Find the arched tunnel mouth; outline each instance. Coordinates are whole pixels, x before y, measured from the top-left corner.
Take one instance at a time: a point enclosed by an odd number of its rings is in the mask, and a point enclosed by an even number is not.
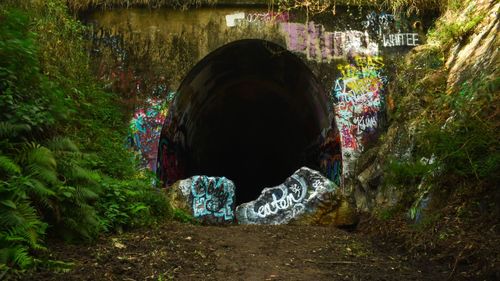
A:
[[[162,130],[159,152],[158,171],[161,180],[168,185],[180,179],[196,175],[226,177],[235,183],[236,204],[256,200],[263,188],[279,185],[296,170],[303,166],[319,170],[319,158],[322,134],[332,123],[331,111],[328,107],[328,97],[319,81],[301,59],[277,44],[263,40],[249,39],[232,42],[223,46],[206,56],[190,71],[181,84]]]

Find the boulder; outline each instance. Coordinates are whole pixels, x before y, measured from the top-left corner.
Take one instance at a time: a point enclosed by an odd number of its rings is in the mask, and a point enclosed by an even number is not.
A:
[[[263,189],[262,193],[256,200],[242,204],[236,208],[236,215],[237,219],[240,224],[285,224],[350,226],[357,224],[357,212],[353,206],[341,193],[340,189],[331,181],[323,176],[318,172],[304,166],[287,179],[283,184],[273,187]]]
[[[235,222],[235,188],[232,181],[224,177],[193,176],[193,177],[179,181],[172,185],[167,192],[171,204],[174,209],[179,209],[193,216],[194,219],[204,224],[226,224]]]

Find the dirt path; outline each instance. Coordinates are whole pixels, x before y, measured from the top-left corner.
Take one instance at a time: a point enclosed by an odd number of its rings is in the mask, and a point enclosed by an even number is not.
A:
[[[381,251],[360,234],[347,232],[329,227],[295,226],[249,226],[209,227],[175,223],[169,223],[155,229],[147,230],[137,230],[129,233],[103,238],[97,244],[92,246],[53,244],[52,258],[74,261],[75,265],[73,270],[67,273],[40,272],[24,278],[27,280],[269,280],[445,280],[448,275],[445,268],[435,264],[415,264],[403,255],[395,253],[392,249]]]

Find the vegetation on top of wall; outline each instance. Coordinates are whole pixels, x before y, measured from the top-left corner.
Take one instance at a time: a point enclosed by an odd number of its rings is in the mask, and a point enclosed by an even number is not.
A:
[[[148,7],[153,8],[168,7],[175,8],[186,9],[190,7],[196,7],[202,5],[212,5],[218,2],[215,0],[126,0],[128,1],[122,0],[68,0],[68,5],[72,11],[83,11],[94,8],[98,8],[107,9],[125,7],[123,8],[136,7]]]
[[[360,0],[279,0],[233,1],[211,0],[68,0],[68,5],[72,11],[78,12],[96,8],[108,9],[117,8],[142,7],[158,8],[165,7],[187,9],[191,7],[198,7],[202,5],[231,4],[233,5],[253,3],[257,5],[267,4],[271,8],[278,8],[283,10],[298,9],[304,10],[311,14],[320,13],[329,10],[335,12],[336,6],[362,6],[373,7],[381,9],[390,10],[398,14],[403,12],[408,14],[431,10],[444,10],[449,1],[457,2],[454,0]]]
[[[306,0],[302,1],[288,0],[279,0],[277,1],[268,1],[273,5],[277,5],[281,10],[299,9],[304,10],[309,14],[316,14],[331,10],[335,14],[337,5],[338,6],[369,7],[376,8],[382,10],[390,10],[395,14],[411,14],[415,13],[418,14],[424,11],[434,10],[441,11],[445,9],[448,3],[448,0],[371,0]]]
[[[9,2],[0,3],[0,276],[11,269],[21,270],[40,265],[35,253],[45,249],[43,242],[44,236],[51,235],[73,241],[91,240],[104,231],[119,231],[124,228],[153,224],[169,214],[166,198],[149,184],[152,180],[138,171],[131,153],[124,146],[128,121],[115,94],[105,91],[94,79],[89,67],[90,63],[83,44],[83,26],[69,15],[65,1],[59,0]]]

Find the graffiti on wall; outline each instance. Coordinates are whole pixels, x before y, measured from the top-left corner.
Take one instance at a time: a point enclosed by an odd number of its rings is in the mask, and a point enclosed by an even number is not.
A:
[[[420,44],[421,39],[418,33],[406,32],[400,31],[410,29],[392,14],[371,12],[373,13],[368,14],[366,20],[361,23],[365,31],[352,30],[328,32],[323,25],[310,22],[306,24],[300,23],[284,22],[280,23],[280,27],[286,38],[287,50],[305,54],[309,60],[314,60],[318,62],[330,62],[335,59],[345,57],[360,56],[377,56],[379,53],[379,45],[386,47],[416,46]]]
[[[339,132],[335,122],[334,118],[330,127],[327,132],[325,138],[321,141],[320,154],[320,166],[321,170],[325,176],[336,184],[340,186],[342,181],[342,170],[341,141]]]
[[[365,145],[376,138],[380,112],[382,103],[382,92],[385,79],[381,73],[384,65],[382,57],[366,57],[358,56],[353,59],[352,63],[337,66],[341,75],[335,82],[331,92],[336,112],[336,122],[340,135],[342,146],[342,163],[344,176],[349,174],[351,169],[350,165],[358,156],[361,151],[363,151]]]
[[[401,47],[408,46],[410,47],[419,45],[421,40],[419,34],[417,33],[402,32],[402,30],[408,30],[410,29],[400,18],[393,15],[382,12],[381,13],[371,12],[366,16],[366,20],[362,22],[363,27],[369,32],[375,35],[382,44],[383,47]]]
[[[395,33],[393,34],[383,35],[383,46],[386,47],[411,46],[415,46],[419,45],[419,35],[416,33]]]
[[[157,174],[164,187],[167,187],[173,184],[177,181],[185,177],[185,164],[184,159],[185,155],[184,151],[185,143],[185,128],[177,126],[179,117],[177,116],[175,108],[175,101],[171,106],[170,104],[169,112],[161,130],[158,153],[157,166]]]
[[[270,188],[265,188],[256,200],[239,205],[236,210],[238,221],[242,224],[285,224],[307,213],[314,212],[319,204],[326,198],[325,196],[335,190],[335,185],[316,171],[303,167],[295,172],[291,177],[287,178],[283,184]]]
[[[264,24],[271,23],[271,24],[283,22],[288,22],[290,19],[290,14],[287,12],[277,12],[269,11],[271,12],[255,13],[248,13],[240,12],[231,14],[226,16],[226,25],[229,27],[242,26],[250,24]]]
[[[146,167],[152,171],[156,170],[158,147],[158,143],[162,126],[165,120],[167,112],[167,108],[164,100],[151,98],[146,100],[145,106],[136,110],[130,123],[129,144],[138,154],[144,167]]]
[[[383,12],[379,13],[374,12],[370,12],[366,17],[366,21],[362,21],[362,26],[366,29],[372,30],[373,31],[378,35],[382,35],[385,31],[389,30],[391,26],[395,24],[396,20],[394,15]]]
[[[201,218],[206,217],[215,220],[231,221],[234,220],[234,215],[235,201],[234,203],[235,191],[234,184],[225,177],[194,176],[190,186],[190,190],[192,197],[192,204],[193,216],[196,218]]]
[[[367,32],[353,30],[340,32],[327,32],[323,25],[310,22],[308,24],[296,23],[290,23],[281,23],[281,29],[286,38],[287,49],[291,51],[301,53],[306,55],[308,59],[320,62],[330,62],[334,59],[347,56],[366,55],[372,56],[378,54],[378,43],[372,40]]]

